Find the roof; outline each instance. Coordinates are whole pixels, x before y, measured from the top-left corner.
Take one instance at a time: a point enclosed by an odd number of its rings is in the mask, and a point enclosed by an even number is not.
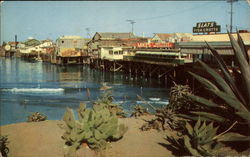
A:
[[[79,36],[66,36],[68,35],[59,37],[59,39],[81,39],[83,37]]]
[[[155,36],[157,35],[161,40],[168,40],[168,38],[169,38],[174,34],[166,33],[156,33]]]
[[[14,45],[18,44],[18,42],[8,42],[9,45]]]
[[[188,38],[186,37],[191,38],[192,36],[192,34],[190,33],[156,33],[155,36],[158,36],[161,40],[166,41],[168,41],[169,38],[183,38],[185,37]]]
[[[127,33],[121,33],[107,32],[97,32],[101,37],[102,39],[106,38],[104,39],[116,39],[114,38],[118,39],[117,38],[121,39],[130,38],[136,38],[136,36],[132,33],[131,32]]]
[[[41,44],[41,42],[39,40],[35,39],[29,39],[27,40],[23,43],[27,46],[36,46]]]
[[[180,48],[182,53],[191,54],[211,54],[210,50],[209,50],[206,48],[207,46],[205,42],[180,42],[179,45]],[[220,55],[234,55],[233,50],[230,42],[208,42],[209,44],[217,50]]]
[[[192,41],[196,41],[205,42],[203,41],[212,42],[230,42],[230,41],[229,37],[227,33],[216,33],[218,34],[198,35],[193,35],[192,40]],[[250,32],[245,32],[247,33],[239,33],[245,45],[250,45]],[[237,37],[238,38],[236,33],[232,33],[232,35],[237,41]]]
[[[206,42],[199,42],[193,41],[191,42],[181,42],[178,44],[181,48],[184,47],[193,47],[191,48],[195,47],[200,48],[207,47],[207,46]],[[224,41],[226,42],[208,42],[211,46],[219,48],[224,48],[228,47],[226,48],[230,47],[230,48],[232,47],[230,42]]]
[[[182,56],[186,56],[186,54],[183,54],[175,52],[160,52],[150,51],[152,52],[146,51],[137,51],[136,54],[147,55],[156,55],[171,56],[177,56],[181,55]]]

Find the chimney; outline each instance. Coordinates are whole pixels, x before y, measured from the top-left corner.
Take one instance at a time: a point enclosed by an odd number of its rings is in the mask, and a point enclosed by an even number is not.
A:
[[[17,35],[15,35],[15,49],[17,49]]]

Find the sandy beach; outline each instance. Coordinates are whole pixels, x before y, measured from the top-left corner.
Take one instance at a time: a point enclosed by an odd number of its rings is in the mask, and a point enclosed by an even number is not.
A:
[[[65,122],[57,120],[48,120],[42,122],[20,123],[2,126],[0,127],[2,135],[8,135],[9,142],[8,146],[10,150],[8,155],[11,157],[60,157],[64,156],[64,141],[61,137],[64,132],[62,128]],[[122,139],[118,141],[111,143],[111,148],[105,150],[102,154],[108,157],[161,157],[166,156],[170,157],[173,156],[169,150],[159,144],[160,143],[166,143],[166,139],[165,141],[164,138],[167,134],[173,134],[173,132],[167,131],[163,132],[159,132],[155,130],[145,131],[143,132],[139,129],[145,121],[143,119],[149,119],[153,117],[140,117],[139,119],[131,118],[119,119],[119,123],[122,123],[128,126],[129,128]],[[77,153],[79,157],[101,156],[86,148],[81,148]]]

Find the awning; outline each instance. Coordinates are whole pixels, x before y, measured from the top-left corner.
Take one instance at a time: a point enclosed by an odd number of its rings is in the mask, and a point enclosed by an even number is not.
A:
[[[145,55],[157,55],[172,56],[179,56],[179,53],[177,52],[160,52],[146,51],[137,51],[136,54]],[[183,54],[181,53],[182,56],[186,54]]]
[[[181,53],[188,54],[212,54],[211,51],[205,48],[203,49],[194,49],[182,48],[181,51]],[[218,53],[221,55],[234,55],[233,49],[217,49]]]

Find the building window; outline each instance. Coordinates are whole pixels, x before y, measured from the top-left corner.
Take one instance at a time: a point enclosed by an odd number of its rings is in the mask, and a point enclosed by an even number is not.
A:
[[[119,54],[122,55],[123,55],[123,51],[119,51]]]
[[[113,51],[111,50],[109,50],[109,54],[112,55],[113,55]]]
[[[64,43],[64,41],[61,41],[61,43]]]
[[[114,54],[117,55],[119,54],[118,51],[115,51]]]

